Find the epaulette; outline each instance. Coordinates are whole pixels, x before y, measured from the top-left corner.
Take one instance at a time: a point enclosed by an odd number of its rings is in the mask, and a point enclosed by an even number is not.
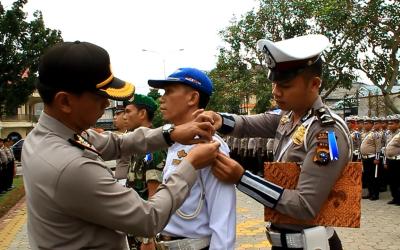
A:
[[[76,134],[74,134],[74,139],[68,139],[68,140],[72,145],[77,147],[83,150],[85,150],[86,149],[96,153],[97,155],[101,156],[100,152],[99,152],[86,140],[81,136]]]
[[[323,107],[318,109],[315,112],[318,118],[323,126],[335,124],[336,122],[332,116],[328,111],[326,108]]]

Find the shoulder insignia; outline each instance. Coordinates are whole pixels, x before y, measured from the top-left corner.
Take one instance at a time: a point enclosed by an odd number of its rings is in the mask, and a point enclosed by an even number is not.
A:
[[[303,123],[313,116],[313,109],[309,109],[307,113],[301,118],[301,122]]]
[[[323,126],[335,124],[336,123],[332,116],[331,115],[326,108],[321,108],[316,110],[316,114],[320,121]]]
[[[287,123],[288,121],[289,123],[289,115],[283,115],[280,120],[280,124],[283,125]]]
[[[187,153],[183,150],[181,150],[177,152],[177,156],[180,158],[183,158],[187,156]]]
[[[68,140],[72,145],[77,147],[83,150],[85,150],[86,149],[91,151],[94,152],[100,156],[102,155],[96,150],[92,144],[91,144],[81,136],[77,134],[75,134],[74,137],[74,139],[68,139]]]
[[[306,133],[306,128],[302,125],[300,125],[296,130],[293,135],[292,138],[293,142],[298,145],[301,145],[299,144],[303,143],[304,139],[305,131]]]

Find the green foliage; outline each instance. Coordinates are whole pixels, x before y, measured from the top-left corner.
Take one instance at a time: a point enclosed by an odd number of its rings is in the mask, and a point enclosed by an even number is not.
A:
[[[14,2],[9,10],[5,10],[0,2],[0,84],[0,116],[5,114],[10,115],[15,114],[17,107],[26,102],[29,95],[34,91],[34,83],[37,77],[36,73],[38,70],[38,62],[40,56],[46,48],[58,42],[62,41],[61,32],[56,30],[52,30],[45,27],[41,11],[35,11],[33,21],[26,21],[26,14],[22,9],[28,0],[18,0]]]
[[[326,96],[338,87],[350,88],[352,83],[357,80],[356,70],[361,70],[376,84],[380,85],[383,92],[390,93],[391,88],[399,79],[399,55],[398,51],[400,40],[400,1],[374,0],[369,1],[303,0],[286,1],[282,0],[259,0],[259,6],[243,15],[240,19],[234,18],[229,26],[219,33],[226,43],[225,47],[220,49],[217,66],[210,74],[214,81],[216,92],[212,103],[213,107],[222,111],[238,110],[238,107],[230,107],[244,100],[250,95],[257,95],[256,113],[264,111],[271,95],[271,89],[270,84],[266,77],[267,71],[262,54],[256,50],[256,41],[265,38],[275,41],[286,39],[301,35],[318,33],[326,35],[330,39],[331,45],[324,53],[325,66],[321,91],[325,89]]]
[[[162,116],[162,115],[159,108],[158,108],[155,113],[154,116],[152,123],[154,128],[162,126],[164,123]],[[152,97],[157,103],[158,107],[160,106],[159,97],[161,97],[160,92],[159,94],[158,89],[153,88],[152,87],[147,95],[147,96]]]
[[[0,218],[6,214],[25,194],[25,193],[23,182],[23,178],[20,176],[18,176],[14,178],[13,184],[15,188],[0,196]]]

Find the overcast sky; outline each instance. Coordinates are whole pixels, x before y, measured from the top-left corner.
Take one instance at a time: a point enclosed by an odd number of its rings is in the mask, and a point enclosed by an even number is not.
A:
[[[64,41],[71,41],[78,40],[92,42],[105,48],[110,54],[114,75],[124,80],[132,82],[136,85],[138,93],[146,94],[148,90],[147,79],[162,79],[164,75],[163,59],[165,63],[166,76],[179,67],[194,67],[204,70],[210,70],[215,67],[218,47],[224,45],[218,34],[219,31],[227,26],[235,14],[238,18],[258,4],[253,0],[148,0],[144,1],[124,0],[29,0],[24,10],[31,15],[34,10],[42,10],[46,27],[61,30]],[[14,1],[1,1],[5,7]],[[143,52],[142,49],[150,50],[155,52]]]

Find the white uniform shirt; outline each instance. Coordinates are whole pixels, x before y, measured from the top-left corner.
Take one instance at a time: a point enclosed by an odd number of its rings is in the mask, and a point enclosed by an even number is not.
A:
[[[210,249],[234,249],[236,233],[236,195],[234,185],[224,183],[217,180],[211,171],[209,166],[198,171],[197,179],[189,195],[180,209],[184,214],[193,214],[199,204],[201,189],[200,175],[203,181],[205,189],[205,200],[198,216],[193,219],[184,219],[175,213],[171,218],[164,230],[162,234],[173,236],[177,236],[191,238],[199,238],[211,236]],[[165,182],[176,169],[179,163],[186,155],[193,146],[175,143],[168,149],[168,153],[164,170],[163,181]],[[227,145],[218,135],[212,137],[221,143],[220,152],[229,155],[229,149]]]

